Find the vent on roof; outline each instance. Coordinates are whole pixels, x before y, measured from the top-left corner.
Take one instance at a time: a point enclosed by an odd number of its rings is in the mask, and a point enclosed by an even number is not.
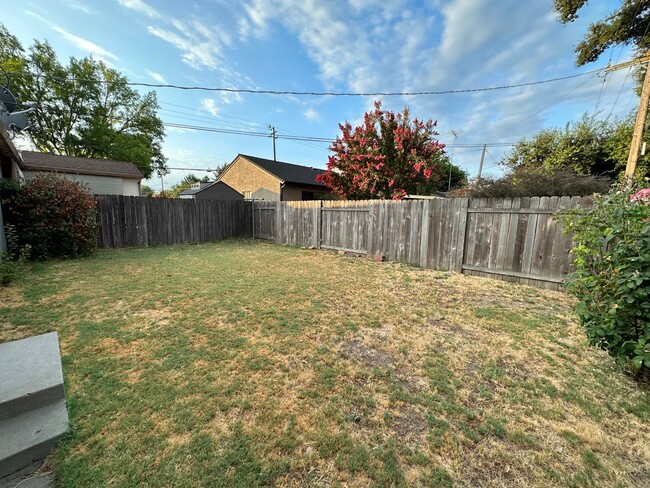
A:
[[[196,183],[192,183],[191,188],[192,189],[200,189],[201,185],[202,184],[198,182]]]

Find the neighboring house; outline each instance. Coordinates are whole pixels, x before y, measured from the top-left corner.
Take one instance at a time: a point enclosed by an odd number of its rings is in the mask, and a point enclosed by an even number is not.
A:
[[[140,196],[140,186],[143,176],[133,163],[127,162],[58,155],[31,151],[22,151],[22,157],[24,165],[24,175],[27,180],[34,178],[39,172],[55,172],[70,179],[84,183],[90,188],[91,193],[98,195],[103,194],[134,196]]]
[[[218,181],[225,183],[243,195],[245,199],[251,199],[273,201],[306,200],[318,199],[330,194],[330,190],[322,183],[316,181],[316,176],[324,172],[323,170],[246,155],[239,154],[234,160],[219,176]]]
[[[20,180],[22,175],[23,163],[20,152],[17,150],[3,124],[0,121],[0,177],[11,179]],[[0,208],[0,252],[7,252],[4,228],[4,222],[1,205]],[[2,196],[0,193],[0,201]]]
[[[238,192],[223,182],[219,181],[220,182],[202,182],[192,184],[190,188],[180,192],[179,197],[181,199],[221,200],[243,200],[243,196]]]

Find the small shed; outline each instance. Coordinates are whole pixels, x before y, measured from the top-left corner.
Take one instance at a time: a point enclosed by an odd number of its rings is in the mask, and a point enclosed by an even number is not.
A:
[[[103,194],[131,196],[140,196],[140,187],[143,175],[133,163],[129,162],[68,156],[31,151],[22,151],[25,179],[31,179],[41,172],[55,172],[67,178],[84,183],[90,188],[91,193],[98,195]]]

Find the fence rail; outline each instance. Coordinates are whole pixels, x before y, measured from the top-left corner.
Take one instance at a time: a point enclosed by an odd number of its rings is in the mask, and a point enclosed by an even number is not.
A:
[[[114,248],[205,242],[216,241],[231,237],[250,236],[251,228],[251,203],[240,201],[221,201],[133,197],[116,195],[102,195],[97,198],[97,209],[100,226],[100,247]]]
[[[295,202],[258,202],[253,205],[259,217],[254,224],[255,237],[290,245],[350,251],[359,254],[381,255],[390,260],[441,270],[451,270],[468,274],[523,283],[545,288],[559,289],[567,274],[571,271],[571,237],[563,233],[560,225],[553,217],[554,213],[567,208],[591,208],[592,200],[587,197],[536,197],[530,198],[478,199],[439,199],[419,201]]]

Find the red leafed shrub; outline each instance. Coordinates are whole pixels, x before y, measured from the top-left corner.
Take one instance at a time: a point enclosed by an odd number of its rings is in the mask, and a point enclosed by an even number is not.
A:
[[[438,133],[434,130],[435,124],[432,120],[424,122],[416,118],[411,120],[408,108],[399,114],[381,110],[381,103],[376,101],[374,110],[365,114],[363,124],[353,129],[350,123],[339,124],[342,135],[336,139],[330,149],[334,154],[329,157],[327,171],[318,176],[317,180],[327,185],[335,194],[344,199],[402,199],[408,194],[427,194],[437,189],[442,178],[447,160],[444,154],[444,145],[439,143],[435,138]]]
[[[84,184],[66,179],[58,175],[43,173],[28,182],[19,190],[4,201],[8,223],[13,224],[17,232],[19,246],[31,245],[31,258],[41,260],[58,257],[72,258],[92,254],[97,247],[98,237],[98,228],[95,199]]]

